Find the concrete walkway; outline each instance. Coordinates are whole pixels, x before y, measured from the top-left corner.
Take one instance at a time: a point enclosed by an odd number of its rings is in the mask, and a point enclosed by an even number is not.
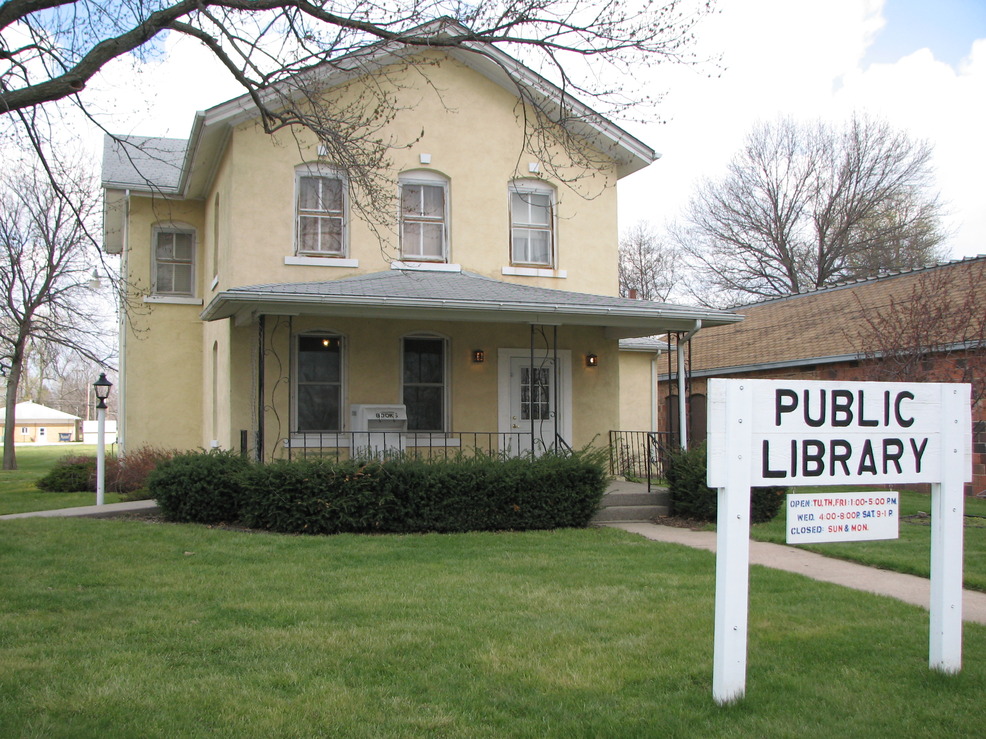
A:
[[[139,500],[126,502],[107,504],[100,506],[95,505],[42,511],[0,515],[0,520],[6,520],[39,517],[74,517],[107,518],[131,512],[158,508],[155,500]]]
[[[754,541],[750,541],[750,563],[803,575],[814,579],[893,598],[928,609],[930,601],[930,581],[924,578],[865,566],[828,557],[791,546]],[[641,535],[651,540],[682,545],[714,552],[716,548],[716,532],[700,531],[646,523],[614,523],[605,525]],[[986,625],[986,592],[963,590],[963,620]]]

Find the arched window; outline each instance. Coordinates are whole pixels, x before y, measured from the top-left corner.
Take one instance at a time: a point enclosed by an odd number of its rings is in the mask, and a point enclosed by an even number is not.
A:
[[[427,261],[446,262],[448,255],[448,215],[449,209],[448,180],[438,173],[425,170],[418,170],[402,174],[399,179],[400,193],[400,226],[401,258],[410,261]]]
[[[447,422],[447,392],[446,339],[433,335],[410,335],[402,338],[402,401],[407,408],[408,431],[445,431]]]
[[[342,427],[343,378],[342,337],[332,333],[313,333],[296,336],[296,370],[295,374],[296,430],[300,432],[341,431]]]
[[[554,237],[556,196],[553,188],[543,182],[532,180],[516,180],[509,185],[511,229],[511,262],[516,265],[533,265],[550,268],[554,263],[555,241]]]

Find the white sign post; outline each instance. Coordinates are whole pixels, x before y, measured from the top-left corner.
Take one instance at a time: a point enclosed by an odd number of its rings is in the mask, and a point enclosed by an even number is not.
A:
[[[931,625],[930,668],[953,674],[961,669],[961,638],[963,483],[971,480],[971,388],[968,384],[828,382],[709,379],[708,486],[718,489],[718,509],[713,697],[719,705],[734,702],[745,695],[747,639],[750,486],[849,485],[932,483]]]

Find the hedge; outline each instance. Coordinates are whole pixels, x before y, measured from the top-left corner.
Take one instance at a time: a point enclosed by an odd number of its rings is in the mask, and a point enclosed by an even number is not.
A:
[[[250,465],[245,463],[218,468],[209,454],[183,455],[161,466],[151,477],[150,488],[167,516],[176,520],[214,523],[218,520],[237,521],[249,527],[279,532],[316,534],[384,532],[397,533],[543,529],[586,526],[598,508],[607,482],[602,452],[585,451],[568,454],[546,454],[536,458],[463,457],[453,460],[427,461],[404,458],[384,461],[352,460],[341,462],[309,460]]]
[[[148,476],[147,489],[166,517],[174,521],[204,523],[215,523],[232,521],[238,517],[241,504],[242,490],[241,475],[251,467],[246,459],[227,451],[212,450],[208,452],[190,452],[182,453],[160,463]]]
[[[666,474],[668,481],[670,501],[670,514],[705,521],[715,521],[717,516],[717,491],[706,486],[707,457],[704,443],[692,447],[686,451],[680,450],[671,453]],[[771,521],[782,507],[787,487],[754,487],[751,491],[751,523]]]

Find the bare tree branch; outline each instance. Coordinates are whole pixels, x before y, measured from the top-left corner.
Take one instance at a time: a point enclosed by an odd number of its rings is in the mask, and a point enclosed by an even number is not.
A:
[[[861,359],[867,360],[873,380],[915,382],[967,382],[973,386],[972,402],[974,406],[986,398],[986,315],[982,303],[986,281],[986,261],[979,259],[933,269],[919,275],[907,294],[890,294],[885,306],[866,305],[856,296],[862,322],[858,331],[845,334]]]
[[[110,352],[103,347],[99,308],[91,299],[90,277],[95,262],[88,223],[99,216],[99,191],[95,182],[76,165],[61,164],[53,170],[49,161],[49,169],[7,169],[0,180],[0,307],[0,370],[6,379],[6,418],[11,420],[4,427],[4,469],[16,469],[14,446],[14,409],[29,347],[62,347],[97,364],[104,365]],[[58,177],[60,185],[56,188],[52,183],[52,176]]]
[[[686,214],[686,225],[676,231],[676,239],[701,266],[710,285],[726,293],[770,297],[806,291],[848,280],[930,264],[942,259],[941,209],[933,187],[930,144],[915,141],[885,123],[854,117],[843,130],[818,123],[806,126],[786,118],[754,129],[720,181],[705,180],[693,197]]]

